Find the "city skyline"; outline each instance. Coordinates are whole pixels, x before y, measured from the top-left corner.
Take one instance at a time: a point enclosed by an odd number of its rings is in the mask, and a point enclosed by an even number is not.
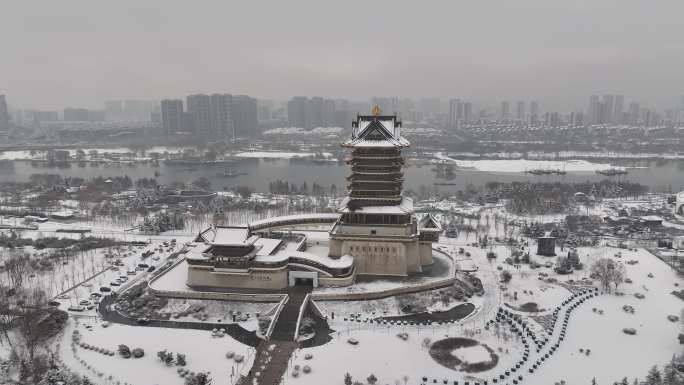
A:
[[[316,95],[326,98],[363,99],[365,95],[400,95],[408,97],[466,97],[476,102],[523,98],[540,100],[554,110],[575,109],[586,105],[586,95],[610,93],[632,95],[659,108],[670,107],[682,94],[684,54],[678,38],[684,31],[678,16],[684,8],[682,2],[664,1],[653,7],[645,2],[608,0],[550,4],[539,0],[493,5],[459,2],[422,4],[386,2],[352,4],[337,8],[333,17],[325,6],[311,1],[269,4],[266,13],[261,5],[216,2],[200,8],[188,3],[159,2],[100,4],[71,0],[52,4],[4,3],[0,8],[0,22],[8,30],[22,30],[21,40],[5,33],[0,39],[5,53],[0,69],[3,79],[2,94],[12,95],[13,106],[21,108],[60,109],[74,105],[92,108],[112,99],[162,99],[222,89],[263,99],[287,100],[291,95]],[[387,23],[377,23],[378,17],[408,28],[389,28]],[[227,49],[217,49],[214,38],[222,39]],[[652,28],[652,20],[658,20],[658,29]],[[259,28],[250,21],[258,16]],[[613,17],[619,6],[620,18]],[[163,6],[164,18],[158,11]]]

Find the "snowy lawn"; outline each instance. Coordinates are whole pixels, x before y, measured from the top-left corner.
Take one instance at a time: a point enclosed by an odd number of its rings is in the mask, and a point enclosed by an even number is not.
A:
[[[93,322],[88,324],[93,325],[92,332],[86,329],[83,321],[77,326],[74,320],[70,319],[68,326],[60,345],[60,356],[63,362],[72,369],[89,377],[99,384],[116,383],[105,381],[111,375],[117,381],[138,385],[163,385],[184,384],[184,379],[179,376],[176,370],[178,366],[168,366],[162,363],[157,356],[157,352],[166,349],[171,352],[186,354],[187,368],[195,372],[210,372],[215,383],[229,383],[231,373],[246,373],[252,365],[254,349],[240,343],[228,336],[218,338],[212,336],[210,331],[206,331],[128,326],[115,324],[105,328]],[[126,344],[132,349],[138,347],[144,349],[145,357],[124,359],[117,354],[109,356],[90,350],[77,347],[78,360],[74,356],[70,347],[73,329],[78,329],[82,337],[82,342],[115,351],[119,344]],[[244,360],[240,364],[225,356],[230,351],[243,356]],[[79,362],[81,358],[95,371],[104,373],[103,377],[99,377]]]
[[[502,367],[509,367],[522,357],[523,345],[508,335],[505,341],[503,332],[497,334],[493,329],[488,331],[478,327],[474,328],[452,325],[431,327],[387,327],[381,326],[356,330],[346,330],[334,333],[332,341],[324,346],[298,351],[290,366],[285,383],[307,385],[342,383],[345,373],[349,372],[354,379],[366,383],[365,379],[372,373],[379,379],[378,383],[385,384],[403,383],[403,377],[407,376],[410,383],[420,383],[422,377],[453,380],[471,378],[489,378]],[[429,353],[428,344],[445,338],[464,335],[490,347],[498,357],[499,361],[495,368],[477,373],[466,373],[448,368],[435,361]],[[480,344],[474,347],[454,349],[451,353],[471,363],[490,360],[489,352]],[[293,365],[309,365],[312,370],[309,374],[301,374],[296,378],[291,376]],[[350,337],[358,340],[358,345],[353,345],[346,342]],[[405,332],[409,335],[405,341],[396,334]],[[313,359],[305,360],[305,354],[313,354]]]
[[[670,360],[673,354],[680,354],[682,349],[677,340],[677,336],[681,331],[681,324],[667,320],[667,315],[679,315],[684,306],[684,302],[670,293],[684,283],[667,265],[645,250],[639,249],[635,252],[622,249],[605,247],[580,249],[580,255],[590,254],[591,258],[608,257],[618,261],[639,260],[635,265],[625,264],[627,276],[634,282],[622,284],[619,289],[624,296],[602,295],[577,308],[569,325],[566,339],[555,356],[534,375],[526,380],[528,384],[540,385],[565,379],[568,384],[589,384],[594,376],[598,383],[611,383],[625,377],[644,377],[649,368],[655,364],[660,366]],[[622,328],[635,328],[638,332],[633,337],[622,332]],[[634,306],[634,314],[627,313],[622,309],[624,305]],[[592,350],[589,356],[579,353],[579,348]],[[635,292],[645,294],[644,300],[634,297]],[[613,257],[618,252],[622,252],[622,258]],[[603,310],[602,315],[592,309]],[[648,277],[649,272],[653,274],[653,278]]]

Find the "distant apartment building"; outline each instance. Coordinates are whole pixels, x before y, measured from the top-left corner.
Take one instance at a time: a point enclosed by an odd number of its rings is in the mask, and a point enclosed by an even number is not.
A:
[[[448,123],[449,127],[454,128],[458,128],[460,124],[464,119],[464,103],[459,99],[449,99],[449,108]]]
[[[516,105],[516,119],[519,121],[526,121],[525,108],[525,102],[523,101],[518,101]]]
[[[599,124],[601,116],[601,103],[598,95],[591,95],[590,97],[588,111],[588,119],[587,124]]]
[[[231,115],[233,127],[234,137],[253,137],[259,135],[257,115],[257,101],[255,98],[245,95],[234,95],[232,98],[231,111]]]
[[[32,123],[34,127],[39,126],[41,122],[45,122],[58,121],[59,119],[59,115],[58,111],[52,111],[30,110],[25,110],[24,113],[25,121]]]
[[[231,94],[212,94],[210,98],[210,119],[211,133],[215,139],[235,138],[235,134],[234,129],[231,111],[232,111],[233,98]]]
[[[614,114],[614,116],[613,123],[618,124],[623,124],[625,123],[624,114],[624,96],[622,95],[615,95]]]
[[[302,96],[295,96],[289,100],[287,105],[288,117],[288,122],[289,126],[310,129],[318,127],[326,127],[335,126],[338,121],[337,110],[335,101],[331,99],[327,99],[320,97],[313,97],[309,98]]]
[[[295,96],[290,99],[287,104],[288,118],[288,122],[289,126],[293,127],[297,127],[306,128],[306,109],[308,98],[304,96]]]
[[[535,126],[538,122],[539,116],[539,106],[537,101],[535,100],[536,101],[531,101],[530,105],[529,116],[529,123]]]
[[[508,101],[503,101],[501,102],[500,115],[500,119],[502,120],[506,120],[510,119],[510,105]]]
[[[193,132],[194,132],[198,139],[215,139],[216,135],[213,131],[211,123],[211,96],[204,94],[197,94],[193,95],[186,96],[186,110],[192,117]]]
[[[5,131],[9,129],[10,116],[7,104],[5,95],[0,95],[0,130]]]
[[[600,107],[600,124],[612,123],[614,118],[614,96],[608,94],[603,96]]]
[[[172,135],[178,132],[191,128],[184,124],[184,120],[183,101],[179,99],[168,99],[161,101],[161,120],[163,129],[166,135]]]
[[[305,116],[307,127],[305,128],[314,128],[323,126],[323,97],[312,97],[307,104]]]

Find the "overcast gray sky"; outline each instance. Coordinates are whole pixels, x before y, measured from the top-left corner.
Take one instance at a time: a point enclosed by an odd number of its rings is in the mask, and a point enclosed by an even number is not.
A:
[[[482,100],[533,98],[557,107],[585,106],[589,93],[619,93],[658,106],[674,106],[684,93],[684,0],[642,0],[380,1],[230,1],[126,0],[108,1],[74,0],[45,1],[1,0],[0,5],[0,93],[6,93],[11,104],[20,107],[59,108],[67,106],[100,107],[105,99],[182,97],[195,92],[223,92],[251,94],[258,97],[284,99],[294,95],[315,95],[364,99],[374,95],[460,97]]]

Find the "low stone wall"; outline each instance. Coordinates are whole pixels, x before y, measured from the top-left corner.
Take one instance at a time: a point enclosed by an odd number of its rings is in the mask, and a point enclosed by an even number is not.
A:
[[[286,294],[272,293],[274,294],[259,294],[237,293],[210,292],[196,291],[171,291],[157,290],[149,287],[151,293],[161,297],[180,298],[192,299],[215,300],[238,301],[263,302],[277,302],[283,299]]]
[[[311,293],[311,300],[326,301],[353,300],[367,300],[380,299],[402,294],[407,294],[437,289],[447,287],[453,285],[457,280],[455,276],[455,264],[452,269],[450,277],[439,280],[412,285],[403,286],[385,290],[369,292],[328,293]],[[440,250],[434,249],[433,250],[442,254],[451,260],[454,265],[455,263],[450,255]]]
[[[280,313],[289,299],[289,295],[285,295],[278,304],[275,309],[275,313],[271,317],[271,321],[268,328],[265,336],[261,336],[259,337],[269,341],[279,317]],[[257,328],[257,336],[258,334],[258,326]]]
[[[308,306],[311,299],[311,293],[307,294],[300,307],[298,316],[295,328],[294,339],[296,341],[298,340],[299,334],[300,325],[302,318],[307,306]]]
[[[333,293],[311,293],[311,299],[321,301],[357,300],[367,300],[380,299],[402,294],[407,294],[447,287],[453,285],[456,281],[455,277],[445,279],[421,284],[412,285],[379,291],[367,292]]]

